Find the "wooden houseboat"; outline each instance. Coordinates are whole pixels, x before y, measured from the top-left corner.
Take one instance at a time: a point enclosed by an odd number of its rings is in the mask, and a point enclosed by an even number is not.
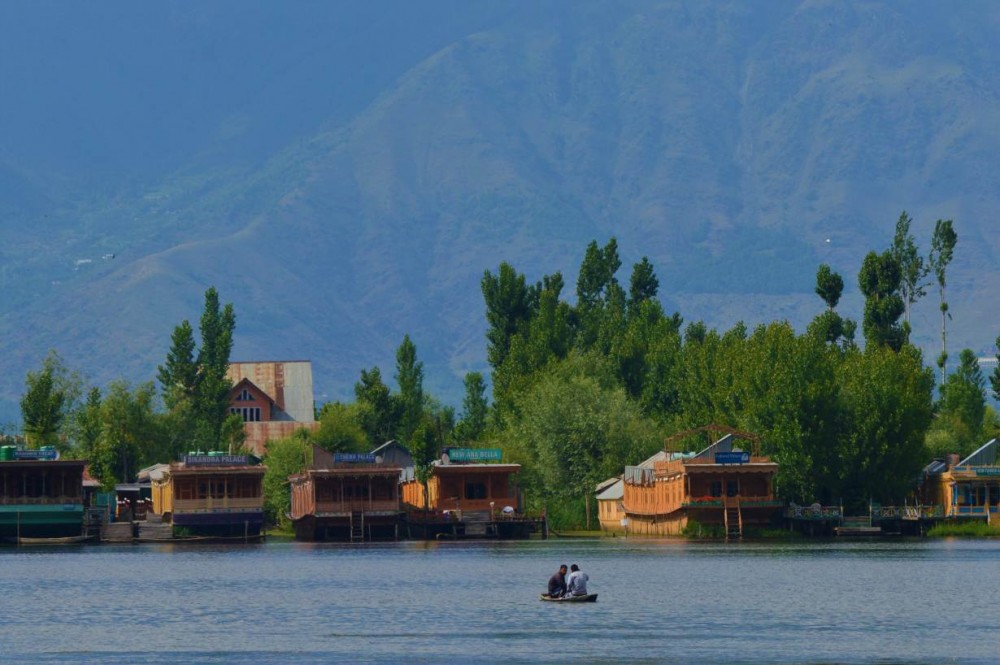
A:
[[[59,460],[55,449],[27,450],[17,449],[13,446],[5,446],[0,452],[0,538],[21,543],[23,539],[84,537],[84,498],[83,485],[85,462],[81,460]]]
[[[182,461],[158,468],[150,473],[153,513],[172,526],[176,535],[186,535],[218,538],[255,539],[260,537],[263,527],[263,478],[266,468],[256,463],[256,459],[246,455],[230,455],[219,453],[186,455]]]
[[[596,486],[596,502],[598,510],[598,518],[601,530],[608,533],[627,533],[628,522],[623,505],[624,491],[624,476],[620,475],[603,481]],[[661,451],[637,465],[644,468],[652,468],[654,462],[668,460],[668,453]]]
[[[741,536],[746,525],[765,526],[781,514],[782,502],[775,498],[772,482],[778,470],[778,464],[754,451],[744,450],[733,444],[738,438],[748,441],[755,450],[758,445],[753,435],[730,432],[698,453],[668,452],[665,460],[652,462],[652,468],[640,466],[625,467],[622,502],[630,533],[650,535],[680,535],[690,521],[722,527],[727,536]],[[710,426],[709,431],[724,429]]]
[[[404,469],[402,484],[402,498],[407,514],[407,529],[410,536],[431,538],[446,537],[490,537],[507,538],[526,537],[531,533],[540,529],[544,531],[544,518],[531,518],[522,513],[515,475],[521,470],[520,464],[505,464],[501,462],[502,454],[499,449],[480,449],[450,448],[432,465],[426,488],[417,480],[413,468]]]
[[[942,506],[941,518],[970,518],[990,522],[998,517],[1000,509],[1000,465],[998,461],[998,439],[992,439],[961,461],[958,455],[951,455],[942,460],[936,460],[925,468],[918,493],[920,503],[926,506]]]
[[[388,464],[377,454],[330,453],[314,446],[312,465],[301,473],[290,477],[291,507],[290,514],[297,539],[355,541],[399,538],[403,513],[401,505],[399,484],[402,468]]]

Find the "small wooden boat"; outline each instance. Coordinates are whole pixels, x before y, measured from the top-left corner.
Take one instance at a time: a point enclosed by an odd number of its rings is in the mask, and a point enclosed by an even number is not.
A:
[[[572,596],[552,597],[547,594],[540,594],[540,600],[550,602],[596,602],[598,594],[592,594],[580,595]]]

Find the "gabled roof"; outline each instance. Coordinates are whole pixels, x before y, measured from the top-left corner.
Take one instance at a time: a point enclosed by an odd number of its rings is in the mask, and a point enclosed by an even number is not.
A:
[[[260,362],[231,362],[227,371],[227,377],[234,383],[238,383],[244,379],[248,379],[273,400],[275,406],[288,416],[277,419],[306,423],[315,422],[313,386],[311,363],[307,361],[262,361]]]
[[[712,457],[717,453],[738,451],[742,452],[742,449],[732,446],[735,438],[731,433],[724,436],[698,453],[695,457],[700,458],[708,458]]]
[[[266,392],[247,378],[243,378],[239,382],[235,383],[233,387],[229,392],[229,399],[232,400],[235,395],[242,391],[243,388],[250,388],[252,392],[258,393],[268,400],[271,404],[275,404],[274,399]]]

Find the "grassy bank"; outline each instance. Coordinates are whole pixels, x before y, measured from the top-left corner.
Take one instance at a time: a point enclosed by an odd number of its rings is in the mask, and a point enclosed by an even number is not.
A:
[[[968,537],[1000,537],[1000,525],[988,524],[984,522],[976,521],[974,522],[962,522],[940,523],[931,528],[927,533],[927,537],[947,537],[951,536]]]

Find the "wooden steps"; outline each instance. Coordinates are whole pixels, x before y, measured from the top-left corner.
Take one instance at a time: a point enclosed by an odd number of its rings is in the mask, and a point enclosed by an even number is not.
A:
[[[353,511],[351,515],[350,532],[351,530],[351,542],[359,542],[364,541],[364,514],[360,511]]]

